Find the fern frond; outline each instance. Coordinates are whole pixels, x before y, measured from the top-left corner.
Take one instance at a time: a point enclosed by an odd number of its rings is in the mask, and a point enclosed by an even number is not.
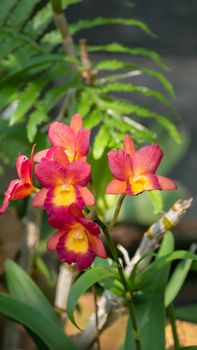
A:
[[[15,5],[17,4],[18,0],[1,0],[1,4],[0,19],[0,27],[6,20],[6,19]]]
[[[42,105],[38,104],[36,107],[36,108],[30,115],[28,119],[27,126],[27,136],[30,143],[32,143],[36,135],[38,127],[40,124],[48,120],[48,116],[46,115]]]
[[[8,19],[6,22],[7,25],[19,30],[23,27],[24,24],[30,16],[35,6],[40,0],[27,0],[29,1],[24,0],[20,0],[17,4],[12,10],[9,15]],[[25,8],[25,12],[24,10]]]
[[[128,18],[110,18],[96,17],[98,18],[90,19],[84,19],[70,25],[70,30],[71,34],[75,34],[79,31],[83,29],[89,29],[93,27],[108,25],[118,24],[128,26],[135,26],[137,27],[146,33],[154,37],[155,35],[147,25],[143,22],[139,20]]]
[[[133,55],[147,57],[149,58],[155,63],[162,68],[166,70],[168,70],[168,68],[166,64],[164,63],[159,54],[154,51],[139,47],[140,48],[130,48],[123,45],[115,42],[110,44],[93,46],[89,46],[89,51],[92,52],[97,52],[101,51],[115,53],[127,53]]]
[[[98,62],[95,66],[95,68],[99,71],[116,71],[124,69],[129,69],[136,70],[144,74],[148,75],[157,79],[173,98],[175,95],[173,87],[169,80],[160,72],[147,68],[142,67],[136,64],[133,64],[122,61],[113,59],[114,60],[105,60]],[[118,78],[116,74],[116,76],[116,81]],[[107,80],[107,76],[105,79]]]

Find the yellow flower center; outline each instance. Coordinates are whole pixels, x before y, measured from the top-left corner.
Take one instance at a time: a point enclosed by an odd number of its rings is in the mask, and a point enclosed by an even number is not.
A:
[[[78,225],[78,226],[72,229],[68,234],[65,242],[65,246],[68,250],[73,251],[76,253],[81,253],[83,254],[87,252],[88,250],[88,240],[85,231],[82,226]]]
[[[143,177],[139,177],[135,178],[131,177],[129,178],[129,182],[130,182],[133,194],[137,194],[143,192],[145,189],[145,179]]]
[[[60,185],[55,187],[54,195],[52,203],[56,206],[68,206],[72,203],[76,201],[76,196],[74,187],[72,185],[68,185],[66,184],[64,185]]]
[[[71,163],[74,159],[75,155],[75,152],[71,150],[65,150],[65,153],[67,157],[69,162]]]

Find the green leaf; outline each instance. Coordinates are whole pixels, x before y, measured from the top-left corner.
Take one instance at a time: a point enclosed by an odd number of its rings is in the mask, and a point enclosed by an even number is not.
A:
[[[25,33],[31,37],[35,39],[39,37],[47,28],[52,19],[52,10],[51,5],[49,2],[48,4],[40,9],[33,17],[31,21],[28,21],[28,22],[24,30]]]
[[[12,10],[9,15],[9,17],[7,21],[7,24],[12,27],[16,28],[19,30],[21,29],[23,25],[27,20],[30,16],[35,6],[40,0],[28,0],[28,2],[25,0],[21,0],[17,2],[17,4]],[[24,10],[25,8],[25,12]]]
[[[44,79],[39,79],[35,82],[32,82],[28,83],[25,89],[18,97],[18,102],[17,106],[12,115],[10,121],[10,126],[14,125],[15,123],[19,123],[23,119],[25,115],[30,109],[39,96],[43,87],[47,83],[46,79],[42,78]]]
[[[0,19],[0,25],[2,25],[12,9],[18,1],[19,0],[1,0],[1,4]]]
[[[105,149],[108,145],[108,143],[110,139],[110,135],[107,127],[105,126],[107,125],[102,125],[99,130],[94,140],[93,149],[93,156],[95,159],[99,159],[103,154],[105,150]]]
[[[163,209],[163,205],[164,205],[161,191],[153,190],[155,191],[152,191],[148,192],[149,198],[150,198],[154,208],[154,214],[156,214],[161,213]]]
[[[96,17],[98,18],[91,19],[87,19],[81,20],[75,23],[70,25],[70,28],[71,34],[75,34],[79,31],[83,29],[87,29],[98,26],[117,24],[129,26],[136,26],[148,34],[152,36],[156,36],[154,34],[147,25],[143,22],[139,20],[128,18],[110,18]]]
[[[197,254],[192,253],[184,250],[178,250],[171,253],[173,254],[168,254],[154,261],[143,271],[139,272],[137,276],[136,275],[135,286],[136,288],[140,288],[148,282],[152,275],[162,268],[166,265],[169,265],[172,261],[177,260],[183,260],[192,259],[193,261],[197,261]]]
[[[17,264],[10,260],[6,260],[5,267],[6,278],[8,286],[9,291],[12,297],[32,307],[36,310],[42,313],[47,318],[52,320],[58,324],[58,320],[55,313],[53,308],[48,301],[41,291],[32,279],[28,276],[24,270],[17,265]]]
[[[176,297],[181,289],[183,285],[191,267],[192,263],[192,259],[187,259],[189,260],[182,261],[178,264],[171,277],[166,287],[165,302],[166,307],[170,305]]]
[[[181,347],[180,350],[197,350],[197,346],[188,346],[186,347]]]
[[[168,68],[164,62],[161,59],[160,55],[158,54],[154,51],[148,50],[144,48],[139,47],[135,48],[130,48],[123,45],[115,42],[116,43],[113,43],[105,45],[89,46],[88,48],[90,52],[95,52],[102,51],[114,53],[127,53],[133,55],[142,56],[150,58],[151,60],[162,68],[166,70],[168,70]]]
[[[148,75],[157,79],[166,90],[173,97],[175,97],[175,95],[173,87],[169,80],[161,73],[157,71],[139,66],[140,65],[128,63],[120,60],[116,60],[112,59],[114,60],[106,60],[98,62],[95,66],[97,70],[101,70],[114,71],[122,69],[132,69],[130,70],[135,71],[139,74],[138,75],[143,73],[144,74]],[[114,77],[115,81],[119,80],[118,75],[117,73]],[[111,80],[114,76],[110,77],[110,76],[105,78],[105,80]]]
[[[111,269],[104,267],[96,267],[89,270],[88,270],[81,276],[78,279],[71,287],[68,298],[67,305],[67,313],[69,318],[76,327],[78,327],[75,320],[73,312],[81,295],[86,291],[94,284],[106,278],[108,278],[112,277],[117,278],[117,273],[112,269]]]
[[[36,335],[38,336],[50,350],[58,349],[59,350],[76,350],[75,346],[72,342],[66,335],[62,329],[51,319],[45,316],[45,314],[30,306],[25,303],[18,300],[8,295],[1,293],[0,296],[0,314],[1,314],[26,327]]]
[[[102,121],[102,117],[103,115],[99,111],[95,109],[95,110],[89,112],[83,119],[83,124],[85,128],[93,129],[91,128],[98,126]]]
[[[106,84],[103,86],[97,88],[98,90],[99,91],[104,93],[109,92],[115,91],[140,93],[141,94],[146,96],[150,96],[155,98],[166,105],[169,105],[169,101],[167,99],[163,94],[158,91],[149,89],[149,88],[132,84],[127,84],[119,82],[114,82],[116,83],[112,83]]]
[[[32,112],[29,117],[27,125],[27,136],[30,143],[32,143],[36,135],[38,127],[40,124],[48,120],[48,116],[46,115],[44,110],[41,105],[38,105],[35,111]]]
[[[197,323],[197,304],[192,304],[188,305],[182,306],[176,308],[175,311],[175,315],[177,319],[186,321],[194,323]]]
[[[136,300],[134,306],[137,318],[137,321],[142,348],[144,350],[150,350],[150,338],[151,340],[151,350],[165,350],[165,318],[164,295],[164,289],[169,273],[169,266],[164,266],[161,271],[157,271],[152,277],[149,282],[142,291],[140,295],[136,295]],[[167,254],[171,254],[174,248],[174,240],[172,235],[169,231],[164,237],[161,247],[159,251],[156,259],[160,259]],[[129,318],[127,329],[124,347],[122,348],[125,350],[135,350],[135,346],[132,334],[131,321]]]

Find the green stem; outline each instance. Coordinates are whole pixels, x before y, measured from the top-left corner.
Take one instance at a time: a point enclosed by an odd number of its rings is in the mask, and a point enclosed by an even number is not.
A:
[[[63,11],[61,3],[61,0],[51,0],[52,8],[53,8],[53,12],[57,14],[61,13]]]
[[[175,315],[174,311],[174,307],[172,303],[169,306],[168,311],[169,309],[169,317],[171,325],[172,331],[174,342],[174,346],[175,350],[179,350],[180,348],[179,340],[177,332],[176,323]]]
[[[120,278],[122,282],[125,292],[126,299],[130,317],[132,322],[134,341],[135,339],[136,350],[142,350],[141,346],[139,334],[138,330],[136,317],[132,299],[132,295],[130,291],[128,286],[127,281],[123,272],[122,267],[119,260],[118,255],[117,249],[112,240],[108,227],[96,216],[95,218],[95,222],[97,222],[103,231],[105,235],[111,251],[113,257],[117,265],[118,270]],[[124,198],[123,198],[121,202],[122,202]]]
[[[111,230],[115,224],[119,215],[120,210],[124,199],[125,198],[125,194],[124,194],[120,195],[120,196],[117,203],[113,218],[110,225],[109,224],[109,229]]]

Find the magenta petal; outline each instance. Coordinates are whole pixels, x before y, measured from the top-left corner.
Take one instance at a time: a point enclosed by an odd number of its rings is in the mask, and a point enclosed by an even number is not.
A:
[[[85,129],[81,129],[78,133],[76,139],[76,153],[82,156],[86,156],[88,152],[89,148],[90,132],[89,130]]]
[[[157,176],[159,183],[161,187],[161,190],[176,190],[177,188],[176,184],[171,180],[165,177],[161,176]]]
[[[63,234],[61,231],[57,231],[53,233],[49,238],[47,242],[47,249],[50,250],[56,250],[56,247],[60,238]]]
[[[80,115],[81,114],[76,114],[71,118],[70,123],[70,127],[73,131],[76,136],[77,134],[78,133],[81,128],[82,130],[82,119]]]
[[[68,165],[67,168],[67,178],[69,179],[70,183],[82,186],[84,186],[90,181],[91,169],[89,164],[83,161],[74,161]]]
[[[137,151],[135,153],[132,158],[134,176],[141,175],[145,173],[155,173],[158,167],[163,156],[163,152],[157,144],[151,144],[153,145],[143,147]]]
[[[35,166],[35,175],[36,177],[42,185],[44,187],[49,188],[56,185],[65,183],[66,174],[66,170],[62,168],[59,164],[53,161],[52,161],[45,160]]]
[[[35,207],[42,207],[44,206],[44,202],[46,198],[48,190],[49,189],[44,188],[42,189],[34,195],[32,202],[32,206]]]
[[[31,181],[31,169],[29,160],[26,156],[22,155],[19,155],[16,162],[16,167],[19,178],[24,182],[26,182],[30,183]]]
[[[128,177],[131,176],[132,172],[132,161],[130,156],[124,151],[120,149],[117,149],[117,151],[111,151],[108,153],[109,165],[111,171],[114,177],[118,179],[119,180],[123,181],[127,180]]]
[[[21,182],[20,180],[12,180],[9,185],[9,186],[6,191],[4,196],[4,200],[1,208],[0,209],[0,215],[4,214],[9,204],[10,200],[12,200],[14,194],[17,188],[20,186]]]
[[[73,131],[72,131],[70,127],[62,123],[58,122],[52,122],[50,126],[48,136],[50,141],[53,146],[58,146],[68,150],[74,150],[75,144],[75,135]]]

